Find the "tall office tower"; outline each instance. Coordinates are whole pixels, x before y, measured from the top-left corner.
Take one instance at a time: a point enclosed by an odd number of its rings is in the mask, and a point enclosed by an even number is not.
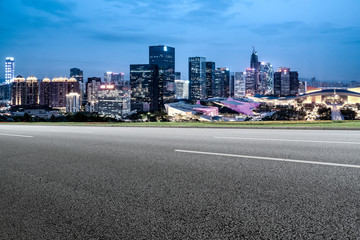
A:
[[[14,78],[12,83],[11,86],[12,90],[11,91],[11,105],[14,106],[25,105],[26,103],[26,79],[19,75],[15,78]]]
[[[206,62],[206,97],[208,98],[212,98],[213,96],[213,85],[215,81],[215,62]]]
[[[298,74],[299,73],[290,71],[290,68],[280,67],[277,72],[274,73],[274,94],[280,96],[293,96],[299,94],[299,85]]]
[[[124,84],[125,80],[124,78],[125,74],[123,73],[119,73],[108,72],[104,73],[104,82],[110,84]]]
[[[150,64],[135,64],[130,66],[130,84],[132,93],[131,94],[131,109],[140,112],[156,111],[162,108],[162,98],[159,94],[159,74],[158,65]]]
[[[130,114],[131,110],[131,99],[130,95],[131,91],[126,89],[123,89],[121,84],[102,84],[99,89],[97,94],[99,99],[97,99],[98,103],[97,111],[100,115],[109,117],[113,117],[118,119],[126,116]]]
[[[299,95],[299,86],[300,88],[299,79],[298,72],[296,71],[291,71],[290,74],[290,95],[294,96]]]
[[[66,95],[70,93],[79,93],[80,95],[80,87],[79,82],[74,78],[70,78],[70,79],[59,77],[61,78],[54,78],[51,83],[51,100],[50,107],[56,108],[60,108],[65,109],[66,107]]]
[[[318,87],[318,85],[316,81],[316,77],[312,77],[314,78],[311,78],[311,86],[314,87]]]
[[[254,69],[254,73],[255,87],[255,93],[259,93],[257,92],[260,91],[261,87],[260,80],[260,67],[261,63],[259,61],[256,49],[253,46],[253,52],[251,56],[250,67],[250,68]]]
[[[101,82],[101,78],[95,77],[90,77],[92,78],[88,78],[88,80],[86,84],[87,100],[87,102],[86,111],[91,112],[96,112],[97,110],[98,97],[97,95],[99,88],[100,90]]]
[[[5,60],[5,84],[9,84],[13,82],[15,77],[15,62],[13,57],[7,57]]]
[[[189,57],[189,98],[192,102],[193,101],[204,99],[206,98],[206,58],[202,57]]]
[[[48,78],[44,78],[40,83],[40,103],[41,106],[50,106],[51,104],[51,80]]]
[[[149,46],[149,64],[153,64],[158,65],[159,73],[158,72],[159,78],[159,94],[162,98],[163,102],[162,102],[160,107],[163,108],[163,104],[169,103],[175,101],[175,48],[162,45],[157,46]]]
[[[181,100],[185,100],[189,99],[189,81],[185,80],[175,80],[176,90],[176,99]]]
[[[84,82],[83,73],[83,71],[78,68],[71,68],[70,71],[70,76],[68,77],[73,78],[74,78],[79,82]]]
[[[39,105],[39,84],[37,78],[33,76],[31,76],[26,79],[26,102],[25,104],[30,106]]]
[[[245,85],[246,87],[245,80],[246,72],[235,72],[234,75],[234,97],[237,98],[241,98],[245,97],[246,93],[246,90]]]
[[[256,76],[256,70],[253,68],[247,68],[246,70],[245,81],[245,85],[246,95],[252,95],[252,96],[256,94],[256,79],[255,74]]]
[[[181,80],[181,72],[175,72],[175,80]]]
[[[70,71],[70,78],[74,78],[78,81],[80,89],[81,95],[80,94],[81,101],[84,100],[86,100],[86,85],[84,80],[83,71],[78,68],[71,68]]]
[[[307,82],[305,81],[299,81],[299,95],[303,95],[306,94],[307,90]]]
[[[225,79],[224,77],[224,97],[231,97],[231,78],[230,69],[228,68],[218,68],[218,70],[224,71],[225,74],[224,75]]]
[[[230,97],[234,97],[234,93],[235,89],[234,90],[235,84],[234,86],[235,82],[235,74],[236,73],[232,72],[230,74]]]
[[[259,94],[266,95],[272,95],[274,92],[274,73],[273,66],[269,63],[262,62],[260,66],[260,86],[261,86],[258,92]]]
[[[217,68],[215,71],[215,79],[213,83],[213,97],[230,97],[231,92],[230,91],[230,69],[228,68]]]

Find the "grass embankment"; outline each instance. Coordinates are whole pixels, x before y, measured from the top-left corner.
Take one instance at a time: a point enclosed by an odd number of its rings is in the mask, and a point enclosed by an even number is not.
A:
[[[46,125],[53,126],[51,125],[60,126],[100,126],[123,127],[211,127],[244,128],[310,128],[321,129],[325,128],[352,129],[360,129],[360,121],[316,121],[312,122],[300,121],[271,121],[267,122],[262,122],[196,122],[155,122],[133,123],[117,123],[111,122],[107,123],[101,122],[97,123],[91,122],[22,122],[0,123],[0,124],[19,125]]]

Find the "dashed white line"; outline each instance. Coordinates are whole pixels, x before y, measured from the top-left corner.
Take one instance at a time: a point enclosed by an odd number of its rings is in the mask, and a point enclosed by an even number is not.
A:
[[[360,142],[351,142],[333,141],[329,141],[313,140],[309,140],[291,139],[279,139],[261,138],[250,138],[232,137],[213,137],[216,139],[225,139],[242,140],[246,140],[265,141],[274,141],[293,142],[297,142],[316,143],[320,143],[339,144],[353,144],[360,145]]]
[[[183,150],[175,150],[175,152],[189,153],[194,154],[207,155],[220,156],[238,158],[254,159],[261,160],[273,161],[284,162],[299,163],[317,165],[321,165],[338,167],[353,168],[359,168],[360,170],[360,165],[343,164],[337,163],[322,162],[301,160],[288,159],[278,158],[265,157],[257,156],[249,156],[245,155],[229,154],[222,153],[206,152],[197,151]]]
[[[16,137],[29,138],[33,138],[33,136],[23,135],[12,134],[0,133],[1,136],[5,136]]]

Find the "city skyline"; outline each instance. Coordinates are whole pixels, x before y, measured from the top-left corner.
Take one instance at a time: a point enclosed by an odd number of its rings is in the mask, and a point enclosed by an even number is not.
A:
[[[162,0],[150,1],[145,0],[128,2],[112,0],[91,0],[86,3],[72,0],[66,1],[37,1],[5,0],[0,3],[2,30],[7,33],[0,37],[0,44],[1,59],[12,55],[17,61],[16,74],[35,75],[42,77],[67,76],[68,69],[75,67],[82,69],[86,77],[101,76],[105,71],[124,72],[129,78],[129,64],[147,62],[146,54],[148,46],[165,44],[177,48],[176,69],[183,74],[183,79],[187,79],[187,58],[193,56],[203,56],[221,66],[229,67],[233,72],[243,71],[248,65],[248,57],[251,46],[256,45],[261,60],[272,63],[275,69],[282,66],[286,66],[296,70],[304,77],[309,78],[315,76],[322,81],[359,81],[360,77],[356,71],[359,61],[356,56],[360,54],[359,41],[360,37],[359,22],[356,9],[360,8],[360,2],[353,0],[327,3],[325,8],[322,2],[306,0],[301,2],[278,0],[269,4],[263,0],[257,1],[214,1],[184,0],[177,3],[169,3]],[[0,74],[5,76],[2,68]]]

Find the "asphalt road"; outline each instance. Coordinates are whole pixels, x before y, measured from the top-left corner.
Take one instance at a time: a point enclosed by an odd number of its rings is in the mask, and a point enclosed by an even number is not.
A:
[[[360,239],[360,131],[232,129],[131,128],[30,126],[0,125],[0,239]]]

